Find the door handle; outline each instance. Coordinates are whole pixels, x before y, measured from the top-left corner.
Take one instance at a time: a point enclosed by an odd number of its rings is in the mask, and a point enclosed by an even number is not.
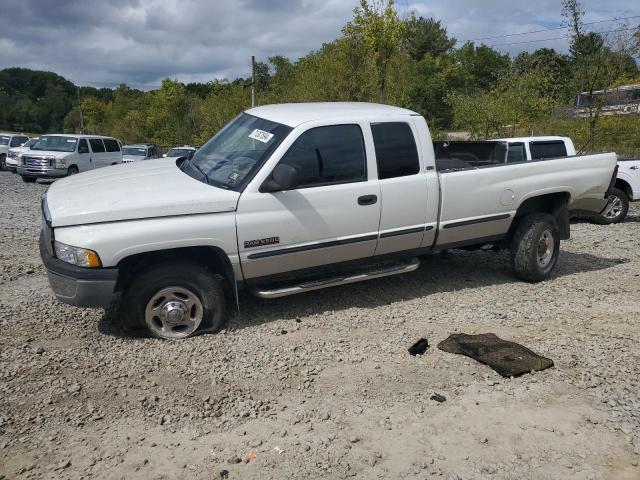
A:
[[[362,206],[371,205],[375,204],[377,201],[377,196],[375,195],[366,195],[358,197],[358,204]]]
[[[630,169],[632,170],[636,170],[639,168],[636,166],[631,166]]]

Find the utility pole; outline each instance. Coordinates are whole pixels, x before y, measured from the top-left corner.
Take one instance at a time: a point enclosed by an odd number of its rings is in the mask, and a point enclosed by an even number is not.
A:
[[[255,56],[251,56],[252,70],[252,77],[251,98],[251,104],[253,108],[255,106],[256,86],[255,65]]]
[[[83,134],[84,132],[83,118],[82,111],[80,95],[80,89],[81,88],[77,87],[78,105],[79,112],[80,126],[80,134]]]

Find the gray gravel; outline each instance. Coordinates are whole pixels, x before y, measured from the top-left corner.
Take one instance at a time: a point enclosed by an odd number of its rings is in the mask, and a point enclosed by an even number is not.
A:
[[[640,470],[640,205],[632,205],[627,222],[609,227],[575,222],[571,240],[563,243],[558,266],[551,281],[533,285],[514,280],[505,253],[455,251],[425,258],[421,270],[412,274],[270,301],[243,297],[241,313],[219,335],[204,335],[180,342],[128,337],[118,328],[114,312],[74,308],[57,302],[50,292],[38,255],[39,199],[47,184],[23,184],[16,175],[0,172],[0,478],[227,478],[232,479],[331,478],[475,478],[639,479]],[[453,332],[492,333],[523,344],[556,362],[553,369],[508,380],[470,359],[438,351],[434,346]],[[412,357],[406,349],[423,336],[432,344],[425,355]],[[447,398],[442,403],[429,399],[435,392]]]

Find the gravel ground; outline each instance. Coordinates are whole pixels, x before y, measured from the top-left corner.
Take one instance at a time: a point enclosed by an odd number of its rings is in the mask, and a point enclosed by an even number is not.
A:
[[[201,479],[372,478],[639,479],[640,466],[640,205],[632,206],[627,222],[609,227],[575,222],[570,241],[563,242],[559,263],[551,280],[535,285],[518,282],[510,275],[506,253],[456,251],[425,258],[421,269],[412,274],[269,301],[243,297],[241,312],[223,333],[174,342],[128,337],[119,330],[111,312],[73,308],[56,301],[50,292],[38,254],[39,198],[48,186],[22,183],[17,175],[1,172],[0,185],[0,478],[196,478]],[[523,344],[555,361],[555,368],[509,380],[471,359],[438,351],[435,345],[453,332],[492,333]],[[432,344],[425,355],[411,357],[406,348],[423,336]],[[429,399],[435,391],[447,397],[442,404]]]

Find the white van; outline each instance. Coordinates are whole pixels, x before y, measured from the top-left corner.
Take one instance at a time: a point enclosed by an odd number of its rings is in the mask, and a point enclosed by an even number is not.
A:
[[[0,133],[0,170],[6,170],[7,166],[6,162],[8,155],[8,149],[15,147],[19,147],[26,143],[29,139],[29,137],[22,134]]]
[[[58,134],[42,135],[37,142],[31,146],[29,151],[22,154],[20,163],[17,167],[17,172],[25,182],[34,182],[38,178],[58,178],[106,166],[122,163],[121,145],[119,141],[111,137],[92,135]]]

